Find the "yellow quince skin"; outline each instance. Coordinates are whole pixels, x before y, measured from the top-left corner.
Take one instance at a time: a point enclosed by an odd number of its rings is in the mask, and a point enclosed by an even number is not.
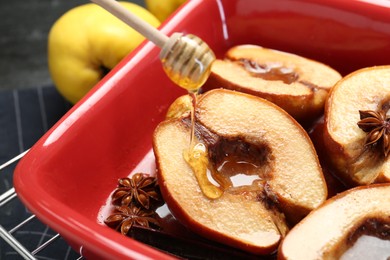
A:
[[[50,73],[53,81],[59,92],[69,101],[74,104],[78,101],[95,85],[103,78],[105,74],[118,64],[121,60],[138,46],[144,39],[144,37],[120,20],[96,4],[91,3],[79,6],[70,10],[60,17],[53,25],[49,33],[48,40],[48,64]],[[160,21],[146,9],[138,5],[128,2],[119,2],[131,12],[155,27],[160,26]]]

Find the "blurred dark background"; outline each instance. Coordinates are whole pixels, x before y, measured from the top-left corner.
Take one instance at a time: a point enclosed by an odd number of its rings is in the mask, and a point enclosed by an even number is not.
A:
[[[38,0],[12,1],[0,0],[0,15],[1,19],[0,26],[0,89],[11,89],[30,88],[52,84],[47,65],[47,38],[49,30],[56,20],[69,9],[82,4],[89,3],[87,0]],[[144,7],[144,0],[133,0],[129,2],[134,2]]]

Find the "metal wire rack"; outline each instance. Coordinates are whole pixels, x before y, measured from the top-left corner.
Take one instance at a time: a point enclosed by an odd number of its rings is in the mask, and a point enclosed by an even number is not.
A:
[[[53,231],[48,227],[37,219],[35,215],[31,214],[25,207],[23,216],[25,218],[10,228],[6,228],[3,223],[0,222],[0,258],[15,259],[54,259],[82,259],[84,258],[72,250],[66,243],[59,234]],[[2,194],[0,194],[0,212],[3,213],[7,211],[6,207],[13,203],[17,203],[21,204],[13,187]],[[1,173],[9,167],[13,167],[27,152],[28,150],[15,157],[0,166],[0,179],[1,177]],[[6,217],[8,219],[17,219],[21,216],[12,216],[12,214]],[[30,237],[37,237],[36,241]],[[31,228],[33,225],[34,229]]]

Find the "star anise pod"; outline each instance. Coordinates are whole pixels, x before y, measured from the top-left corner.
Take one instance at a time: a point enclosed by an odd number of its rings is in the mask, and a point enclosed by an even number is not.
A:
[[[151,226],[159,227],[158,221],[154,218],[155,212],[151,210],[146,210],[141,208],[134,205],[128,206],[117,206],[114,211],[110,216],[105,219],[104,223],[108,226],[120,232],[125,236],[133,226],[136,225],[149,228]]]
[[[387,117],[385,111],[359,110],[360,120],[357,124],[363,131],[368,133],[365,140],[365,146],[372,145],[376,145],[374,144],[382,145],[382,150],[385,156],[389,155],[390,149],[390,117]]]
[[[142,173],[136,173],[130,178],[122,178],[118,180],[118,186],[112,195],[112,203],[115,205],[129,206],[132,203],[137,203],[146,209],[150,209],[150,198],[158,201],[162,199],[158,191],[157,182],[156,177],[152,177]]]

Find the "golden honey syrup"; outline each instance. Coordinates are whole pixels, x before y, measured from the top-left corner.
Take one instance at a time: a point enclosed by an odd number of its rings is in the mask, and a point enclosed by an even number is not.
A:
[[[260,167],[257,165],[248,161],[241,159],[233,155],[229,155],[231,156],[226,156],[224,160],[220,164],[214,173],[213,178],[226,190],[230,188],[245,186],[249,186],[253,184],[253,183],[257,181],[262,181],[258,173]]]
[[[204,144],[200,143],[191,144],[188,150],[183,151],[184,158],[188,164],[189,164],[193,171],[200,187],[202,191],[205,196],[211,199],[217,199],[223,194],[223,190],[219,187],[215,185],[210,182],[207,175],[209,162],[208,157],[207,149]]]
[[[198,37],[194,35],[183,35],[179,33],[174,33],[169,39],[169,40],[163,48],[160,54],[160,58],[164,71],[172,81],[181,87],[191,92],[197,92],[207,79],[210,74],[211,69],[211,65],[215,59],[215,55],[206,43]]]
[[[293,68],[287,67],[282,64],[278,63],[270,63],[260,64],[255,61],[247,59],[240,59],[239,62],[253,77],[257,77],[261,78],[265,80],[274,81],[281,81],[286,84],[290,84],[296,82],[299,78],[299,74]]]
[[[191,34],[183,36],[184,35],[175,32],[160,53],[160,57],[164,70],[170,79],[175,83],[188,91],[192,99],[191,118],[191,134],[189,148],[185,150],[183,155],[185,160],[189,164],[193,171],[200,187],[205,196],[211,199],[215,199],[221,196],[223,192],[220,188],[212,184],[208,179],[207,175],[208,163],[209,165],[207,150],[204,144],[200,143],[195,143],[194,132],[195,134],[195,120],[196,96],[200,88],[205,82],[210,74],[212,62],[215,60],[215,56],[206,43],[196,36]]]
[[[189,95],[190,95],[192,99],[191,114],[191,124],[190,143],[189,148],[183,151],[183,156],[186,161],[192,169],[194,173],[203,194],[210,199],[216,199],[223,195],[223,190],[219,187],[215,185],[209,180],[208,175],[208,168],[209,164],[207,148],[203,143],[197,142],[195,140],[195,111],[197,103],[196,93],[189,91]]]

